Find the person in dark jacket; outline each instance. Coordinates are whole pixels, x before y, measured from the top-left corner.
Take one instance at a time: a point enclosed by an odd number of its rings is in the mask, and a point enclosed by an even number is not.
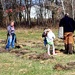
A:
[[[67,14],[65,14],[63,18],[60,20],[59,27],[63,26],[64,30],[64,39],[65,49],[65,53],[70,54],[74,53],[73,52],[73,49],[72,51],[73,48],[72,49],[73,45],[74,44],[73,35],[75,27],[75,21],[70,17],[69,16],[68,12]]]

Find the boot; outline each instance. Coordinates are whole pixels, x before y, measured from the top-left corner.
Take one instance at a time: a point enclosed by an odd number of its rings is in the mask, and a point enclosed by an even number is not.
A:
[[[68,48],[69,48],[68,52],[69,54],[73,54],[72,45],[73,44],[68,44]]]
[[[65,54],[68,54],[68,46],[69,45],[65,44]]]

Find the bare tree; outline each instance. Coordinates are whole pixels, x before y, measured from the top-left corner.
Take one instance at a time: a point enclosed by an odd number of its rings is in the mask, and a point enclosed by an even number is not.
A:
[[[63,0],[61,0],[63,10],[64,14],[66,13],[65,10],[65,8]]]
[[[3,7],[1,1],[1,0],[0,1],[0,26],[2,26],[3,22]]]
[[[72,6],[72,14],[74,20],[74,10],[75,12],[74,7],[74,0],[72,0],[72,4],[71,2]]]
[[[27,22],[30,27],[31,24],[31,20],[30,16],[31,6],[32,0],[25,0],[26,10],[27,18]]]

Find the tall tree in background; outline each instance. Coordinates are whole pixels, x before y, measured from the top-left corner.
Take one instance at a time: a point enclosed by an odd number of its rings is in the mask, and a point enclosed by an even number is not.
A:
[[[0,26],[4,25],[3,24],[3,9],[2,5],[1,0],[0,1]]]
[[[31,15],[31,11],[32,5],[34,8],[36,4],[37,8],[36,6],[36,18],[33,18],[36,19],[35,23],[36,21],[37,23],[35,24],[42,25],[51,25],[52,22],[54,26],[54,23],[56,26],[57,21],[60,19],[62,11],[65,15],[66,12],[70,14],[71,18],[72,16],[74,20],[75,16],[75,13],[74,15],[75,9],[75,1],[73,0],[67,0],[69,1],[65,0],[0,0],[1,4],[0,2],[0,15],[5,15],[2,17],[3,19],[4,17],[6,21],[7,20],[6,17],[10,18],[9,19],[9,20],[13,19],[20,24],[22,23],[20,22],[26,22],[24,23],[30,27],[33,21],[33,19],[32,19],[30,13]],[[51,15],[50,11],[52,11],[52,18],[50,18],[50,13]],[[0,16],[0,19],[1,20],[4,20],[2,19],[1,18]],[[50,22],[48,21],[51,20]],[[24,10],[23,8],[24,6]],[[5,23],[4,21],[3,23]]]
[[[74,4],[74,0],[72,0],[72,4],[71,2],[72,8],[72,12],[73,20],[75,18],[75,14],[73,13],[75,13]]]
[[[65,10],[65,8],[63,0],[61,0],[63,11],[64,15],[66,13]]]
[[[31,25],[31,21],[30,14],[31,8],[32,0],[25,0],[26,9],[27,19],[27,23],[30,27]]]

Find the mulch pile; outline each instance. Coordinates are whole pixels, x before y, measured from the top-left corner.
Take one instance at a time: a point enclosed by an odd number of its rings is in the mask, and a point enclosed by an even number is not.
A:
[[[56,64],[54,67],[55,70],[68,70],[75,69],[75,62],[70,62],[65,65],[60,64]]]
[[[29,55],[29,59],[38,59],[45,60],[50,59],[54,59],[54,57],[53,56],[49,56],[47,53],[43,53],[38,55],[35,54]]]
[[[4,48],[0,48],[0,53],[4,53],[7,52]]]

